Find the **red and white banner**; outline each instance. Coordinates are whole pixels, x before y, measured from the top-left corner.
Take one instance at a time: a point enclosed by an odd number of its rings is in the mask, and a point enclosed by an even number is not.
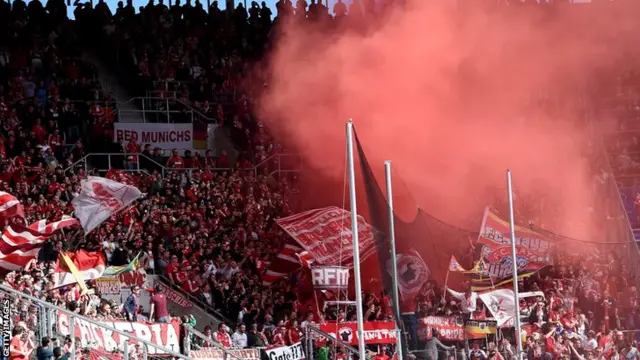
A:
[[[427,316],[418,320],[418,338],[422,341],[426,340],[432,337],[432,330],[434,329],[438,331],[439,337],[441,340],[452,341],[460,341],[464,340],[465,327],[462,318],[455,317],[435,316]]]
[[[130,334],[136,337],[166,348],[176,353],[180,353],[180,325],[178,321],[173,321],[169,324],[165,323],[150,323],[119,321],[98,321],[98,323],[105,325]],[[124,343],[128,341],[130,346],[139,344],[135,339],[126,337],[105,329],[83,320],[74,317],[74,334],[76,338],[79,338],[83,347],[92,346],[110,352],[124,349]],[[57,318],[57,329],[60,334],[64,336],[70,335],[69,318],[67,314],[59,312]],[[148,350],[149,354],[164,354],[166,353],[157,348],[149,346]]]
[[[114,125],[114,141],[118,142],[122,140],[125,144],[132,140],[141,145],[150,144],[154,147],[158,147],[162,149],[194,149],[193,143],[194,135],[192,123],[130,123],[116,122]]]
[[[16,271],[22,269],[32,260],[36,258],[40,250],[47,238],[39,233],[17,224],[11,224],[8,225],[2,235],[0,243],[0,272],[5,273],[11,271]]]
[[[311,255],[316,263],[324,265],[335,265],[351,267],[353,262],[352,234],[351,229],[351,216],[350,212],[340,208],[334,206],[325,208],[311,210],[276,220],[277,224],[284,230]],[[363,261],[375,252],[374,228],[366,222],[363,217],[358,216],[358,225],[360,252],[360,260]]]
[[[497,323],[497,326],[500,327],[515,316],[516,307],[519,305],[514,302],[514,292],[510,289],[500,289],[480,294],[479,297],[483,301]]]
[[[167,300],[177,305],[186,309],[193,307],[193,303],[190,300],[180,293],[170,288],[170,287],[159,281],[157,281],[156,286],[161,288],[161,292],[166,296]]]
[[[365,343],[369,345],[378,344],[395,344],[397,338],[396,323],[392,321],[368,321],[364,323],[364,331]],[[341,323],[330,322],[320,325],[320,330],[348,344],[358,346],[357,329],[357,324],[354,322],[345,322]]]
[[[136,187],[120,183],[101,177],[91,177],[91,176],[81,182],[81,193],[71,201],[75,211],[75,216],[79,219],[86,234],[90,232],[101,224],[110,217],[128,206],[141,196],[141,192]]]
[[[299,342],[290,346],[284,346],[269,348],[265,350],[268,360],[304,360],[305,358],[303,348],[300,342]]]
[[[483,224],[478,239],[478,243],[481,247],[481,257],[485,262],[488,275],[495,278],[502,278],[511,276],[513,272],[512,265],[511,250],[510,227],[509,223],[501,218],[491,210],[487,209],[483,220]],[[515,231],[517,259],[518,269],[523,271],[532,270],[538,270],[544,266],[552,264],[552,258],[550,253],[551,247],[551,243],[547,237],[532,230],[521,226],[516,226]]]
[[[229,356],[225,357],[225,353],[222,351],[215,348],[203,348],[203,349],[194,351],[190,351],[189,356],[190,358],[204,360],[228,360],[233,358]],[[257,349],[228,349],[227,351],[235,355],[240,359],[249,360],[260,360],[260,351]]]

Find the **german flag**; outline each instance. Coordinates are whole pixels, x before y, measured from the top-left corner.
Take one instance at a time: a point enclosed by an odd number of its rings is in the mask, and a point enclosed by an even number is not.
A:
[[[208,124],[198,123],[194,122],[193,127],[193,135],[194,133],[193,145],[194,149],[199,150],[207,150],[207,136],[208,138],[207,129]]]

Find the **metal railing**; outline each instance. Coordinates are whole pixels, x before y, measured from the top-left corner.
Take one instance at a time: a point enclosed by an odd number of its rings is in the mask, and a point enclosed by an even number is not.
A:
[[[241,360],[243,360],[231,351],[227,349],[218,342],[212,338],[208,337],[197,330],[189,327],[185,327],[185,339],[184,346],[185,354],[189,355],[194,348],[198,346],[195,343],[194,339],[200,339],[201,342],[211,344],[213,348],[217,350],[222,351],[225,359],[231,358]]]
[[[64,169],[65,174],[81,167],[87,172],[91,170],[103,171],[111,169],[119,169],[124,171],[135,172],[154,170],[158,170],[163,178],[169,172],[180,172],[189,174],[194,171],[202,170],[202,168],[169,168],[141,153],[90,153]],[[209,170],[216,172],[232,171],[253,172],[254,176],[263,175],[271,175],[285,173],[300,172],[303,168],[301,156],[292,154],[274,154],[251,168],[214,168]],[[288,167],[285,163],[288,158],[294,158],[294,166]],[[130,160],[127,158],[135,158],[135,161]]]
[[[194,305],[199,307],[206,312],[208,312],[216,318],[220,322],[224,321],[229,324],[233,324],[235,323],[211,306],[205,303],[191,294],[183,291],[181,287],[175,284],[168,279],[162,275],[157,275],[161,282],[166,286],[178,292],[182,295],[189,299]]]
[[[37,328],[34,332],[34,336],[38,342],[41,337],[46,336],[53,337],[55,333],[64,336],[69,336],[71,340],[71,345],[70,350],[72,359],[76,358],[75,354],[77,350],[75,327],[82,322],[103,330],[107,333],[118,334],[121,338],[116,348],[123,353],[124,360],[129,360],[129,341],[134,340],[142,345],[142,358],[146,360],[150,356],[149,351],[151,348],[161,354],[165,354],[177,358],[186,360],[190,358],[183,355],[176,351],[140,338],[132,335],[129,332],[118,329],[68,310],[43,301],[37,298],[0,284],[0,293],[3,297],[7,297],[22,302],[27,301],[29,306],[37,306]],[[61,329],[57,329],[57,318],[61,313],[69,317],[68,329],[67,330],[68,334],[60,333]],[[91,331],[93,334],[96,329],[83,329],[81,326],[81,332]],[[9,311],[15,316],[15,309],[3,309],[3,311]]]

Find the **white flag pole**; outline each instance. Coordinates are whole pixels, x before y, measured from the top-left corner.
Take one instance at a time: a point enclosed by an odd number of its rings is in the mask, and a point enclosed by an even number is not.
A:
[[[392,179],[391,178],[391,161],[385,161],[384,165],[385,167],[385,174],[386,190],[388,205],[389,227],[389,236],[391,251],[392,285],[392,292],[394,307],[394,314],[397,320],[396,323],[402,321],[399,306],[399,296],[398,287],[394,285],[398,283],[397,262],[397,258],[395,242],[394,217],[393,204]],[[397,336],[397,347],[396,352],[398,355],[398,359],[403,359],[402,348],[402,336]],[[401,331],[403,330],[399,329],[397,330]]]
[[[519,300],[518,277],[518,271],[516,251],[515,223],[514,220],[514,210],[511,171],[507,169],[507,176],[508,198],[509,204],[511,245],[513,275],[513,287],[515,307],[515,332],[517,348],[518,353],[517,358],[522,359],[523,350],[522,345],[520,316],[519,311]]]
[[[358,223],[356,197],[355,182],[354,157],[353,150],[353,125],[351,119],[346,126],[346,139],[348,163],[349,181],[349,186],[351,213],[353,248],[353,256],[356,298],[357,322],[357,328],[359,353],[359,359],[362,360],[366,359],[366,355],[365,342],[363,328],[363,305],[361,279],[358,228]]]

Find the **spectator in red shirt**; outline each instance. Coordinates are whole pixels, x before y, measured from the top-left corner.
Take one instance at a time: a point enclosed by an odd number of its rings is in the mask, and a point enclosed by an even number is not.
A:
[[[137,159],[138,161],[136,154],[140,153],[141,149],[141,148],[140,144],[136,143],[135,139],[131,138],[127,144],[125,148],[125,152],[130,155],[127,155],[127,167],[128,169],[133,170],[137,169]]]
[[[150,320],[164,323],[168,323],[172,320],[167,309],[167,301],[166,297],[162,292],[162,286],[156,286],[155,289],[154,294],[151,298],[151,308],[149,316]]]
[[[166,166],[169,168],[176,168],[180,169],[185,167],[185,164],[183,159],[178,155],[178,151],[174,149],[173,151],[172,149],[172,157],[168,159]]]
[[[39,144],[44,144],[46,139],[47,139],[48,134],[46,130],[42,125],[40,120],[39,118],[35,120],[35,124],[32,129],[32,131]]]
[[[220,323],[218,327],[218,331],[214,334],[214,338],[224,347],[226,348],[230,348],[231,346],[231,339],[230,335],[226,332],[226,326],[224,323]]]

